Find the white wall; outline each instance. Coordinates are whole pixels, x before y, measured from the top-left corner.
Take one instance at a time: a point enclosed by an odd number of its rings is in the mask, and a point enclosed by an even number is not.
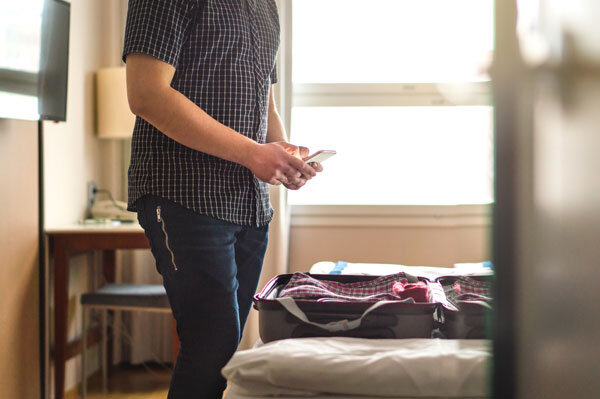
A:
[[[86,186],[88,181],[95,181],[99,187],[111,190],[117,197],[121,197],[120,186],[121,143],[99,140],[95,136],[94,72],[100,68],[120,64],[120,0],[103,0],[99,1],[72,1],[69,55],[69,80],[67,110],[67,122],[62,123],[44,122],[45,170],[45,203],[46,227],[75,223],[86,214],[87,193]],[[87,254],[72,257],[71,261],[68,340],[80,337],[80,321],[81,314],[78,295],[89,289],[90,271],[95,262],[93,257]],[[65,387],[68,391],[80,382],[79,367],[79,356],[67,362]]]
[[[108,5],[112,1],[75,1],[71,3],[71,22],[69,58],[69,82],[66,123],[44,122],[45,134],[45,198],[46,226],[75,222],[85,215],[87,195],[86,186],[87,181],[96,181],[100,187],[119,188],[120,142],[100,140],[95,137],[94,84],[94,74],[97,69],[114,65],[114,56],[110,51],[119,51],[109,44],[114,40],[114,34],[109,31],[110,25],[105,22],[111,19]]]
[[[421,265],[445,267],[452,267],[454,263],[465,262],[479,262],[490,259],[490,242],[491,226],[437,227],[382,227],[296,226],[291,228],[289,264],[290,272],[309,270],[312,265],[319,261],[336,261],[340,260],[363,263],[388,263],[410,265]]]

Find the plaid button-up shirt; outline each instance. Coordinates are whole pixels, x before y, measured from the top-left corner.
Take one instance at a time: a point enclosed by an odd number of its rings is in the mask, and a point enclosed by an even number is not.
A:
[[[170,64],[176,69],[171,85],[218,121],[259,143],[265,143],[266,139],[270,86],[277,81],[275,63],[279,42],[279,23],[277,10],[274,0],[130,0],[126,27],[123,60],[131,53],[144,53]],[[135,201],[145,194],[158,195],[200,213],[237,224],[260,226],[268,223],[272,217],[267,184],[259,180],[244,166],[197,151],[172,140],[143,119],[137,117],[133,133],[129,183],[128,209],[135,211]]]

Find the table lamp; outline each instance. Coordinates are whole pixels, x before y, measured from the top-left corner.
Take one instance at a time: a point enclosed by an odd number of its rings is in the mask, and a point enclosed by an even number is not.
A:
[[[116,67],[106,68],[96,71],[96,100],[97,122],[97,137],[103,139],[117,139],[122,141],[121,158],[121,185],[123,194],[127,192],[127,170],[129,163],[130,141],[133,131],[136,116],[130,110],[127,98],[126,67]],[[124,211],[124,203],[119,203],[115,209],[111,218],[122,219],[132,219],[134,214]],[[102,204],[110,207],[110,203],[101,204],[97,203],[92,210],[92,214],[99,212],[97,208]],[[107,209],[102,214],[109,213]]]
[[[107,68],[97,71],[96,78],[97,95],[96,99],[97,107],[97,133],[99,138],[108,139],[127,139],[131,137],[135,121],[135,116],[130,110],[127,99],[126,78],[126,72],[125,67],[114,67],[112,68]]]

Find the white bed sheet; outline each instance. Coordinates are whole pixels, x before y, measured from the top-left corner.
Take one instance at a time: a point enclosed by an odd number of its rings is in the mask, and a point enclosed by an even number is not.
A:
[[[488,275],[492,275],[493,271],[488,267],[484,267],[482,263],[456,264],[454,268],[450,268],[429,266],[412,266],[397,264],[365,263],[354,263],[346,262],[343,266],[336,274],[369,275],[385,275],[404,272],[418,276],[426,277],[431,280],[441,276],[479,274]],[[336,268],[336,262],[326,261],[322,261],[314,264],[310,269],[310,273],[317,274],[331,274]]]
[[[223,374],[228,381],[227,399],[257,399],[278,397],[287,399],[322,398],[352,399],[387,398],[485,398],[488,390],[488,364],[491,358],[490,341],[483,340],[398,339],[400,340],[345,338],[308,338],[277,341],[249,350],[237,352],[223,370]]]
[[[249,396],[239,393],[235,390],[228,389],[225,399],[271,399],[275,398],[286,399],[382,399],[381,397],[367,396],[358,396],[336,395],[327,394],[307,397],[308,396],[287,396],[289,395],[281,396],[259,396],[253,395]],[[487,399],[487,397],[475,398],[458,398],[436,397],[429,397],[428,399]],[[397,397],[397,399],[422,399],[424,398],[410,397]],[[392,398],[386,398],[389,399],[394,399]]]

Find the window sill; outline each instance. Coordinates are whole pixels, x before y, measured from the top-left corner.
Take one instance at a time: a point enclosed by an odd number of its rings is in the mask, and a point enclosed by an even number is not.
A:
[[[290,205],[291,227],[304,227],[308,226],[321,227],[487,227],[491,226],[493,204],[477,204],[475,205],[399,205],[395,206],[339,205]]]

